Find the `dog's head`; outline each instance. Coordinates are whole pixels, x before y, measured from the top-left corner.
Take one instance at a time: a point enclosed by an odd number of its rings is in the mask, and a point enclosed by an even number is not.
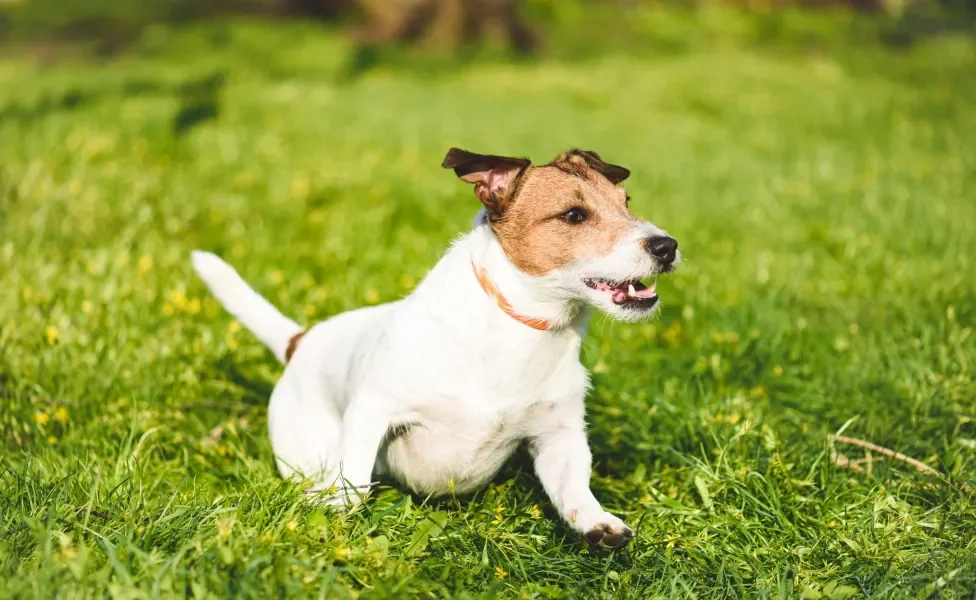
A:
[[[604,162],[596,152],[573,149],[563,153],[547,165],[533,166],[528,159],[476,154],[453,147],[447,154],[441,166],[453,169],[462,180],[474,184],[475,195],[483,204],[487,221],[508,258],[523,273],[553,282],[574,298],[585,300],[618,319],[634,321],[651,317],[658,302],[653,282],[645,283],[641,281],[673,270],[680,260],[677,242],[664,231],[649,222],[637,218],[628,210],[629,195],[619,186],[631,173],[625,168]]]

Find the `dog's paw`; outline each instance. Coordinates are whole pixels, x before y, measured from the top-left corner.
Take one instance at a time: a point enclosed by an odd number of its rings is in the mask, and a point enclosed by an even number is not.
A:
[[[571,513],[570,521],[582,532],[584,537],[589,544],[595,547],[610,549],[617,549],[626,546],[634,536],[633,531],[619,518],[607,512],[589,514],[589,518],[573,519],[584,516],[576,513]]]
[[[606,523],[599,523],[587,531],[584,536],[589,544],[596,547],[610,549],[618,549],[627,545],[633,537],[633,531],[628,527],[621,523],[619,526]]]

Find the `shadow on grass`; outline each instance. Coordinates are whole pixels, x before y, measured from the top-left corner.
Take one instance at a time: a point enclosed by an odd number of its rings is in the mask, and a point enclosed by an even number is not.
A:
[[[180,85],[177,90],[181,100],[181,105],[173,120],[172,126],[174,134],[182,135],[199,125],[218,118],[220,110],[220,96],[225,84],[225,75],[221,71],[199,79],[189,81]]]
[[[201,124],[219,117],[220,97],[227,77],[223,71],[217,71],[203,76],[189,78],[172,83],[149,79],[135,78],[124,81],[121,85],[103,86],[93,89],[75,88],[42,97],[32,103],[13,104],[0,108],[0,123],[7,121],[31,121],[57,113],[75,111],[110,99],[160,95],[177,96],[180,100],[180,106],[173,118],[172,127],[174,134],[181,135]]]
[[[212,366],[213,378],[221,381],[225,387],[230,387],[237,392],[233,395],[239,400],[235,402],[220,400],[205,402],[198,402],[190,405],[195,408],[216,409],[224,411],[235,410],[249,410],[257,408],[263,409],[267,406],[275,384],[263,378],[246,369],[246,365],[242,365],[229,355],[223,355]]]
[[[539,507],[543,514],[537,519],[553,527],[551,548],[566,547],[581,547],[586,545],[582,535],[570,527],[555,509],[535,472],[533,461],[526,448],[522,445],[489,482],[468,493],[438,497],[426,496],[414,493],[388,476],[379,479],[381,486],[398,491],[410,497],[415,505],[422,506],[434,511],[459,511],[463,513],[476,512],[499,506],[499,494],[508,495],[500,489],[509,485],[515,491],[512,497],[525,508],[524,500]],[[624,568],[629,568],[631,564],[626,554],[617,552],[614,562]],[[608,552],[590,547],[590,551],[597,555],[608,556]]]

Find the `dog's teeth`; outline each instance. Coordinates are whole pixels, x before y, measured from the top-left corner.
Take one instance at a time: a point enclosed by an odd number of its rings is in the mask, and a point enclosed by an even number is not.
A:
[[[633,284],[629,284],[628,289],[628,295],[632,297],[636,295],[636,291],[634,286]]]

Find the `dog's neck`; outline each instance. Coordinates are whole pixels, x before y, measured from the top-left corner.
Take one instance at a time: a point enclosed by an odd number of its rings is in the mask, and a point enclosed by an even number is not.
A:
[[[572,297],[554,275],[530,276],[520,271],[505,254],[494,232],[484,219],[480,212],[473,230],[468,237],[468,246],[474,271],[480,271],[496,292],[510,306],[509,317],[522,322],[527,328],[526,320],[546,325],[535,329],[551,331],[561,330],[572,325],[585,316],[586,308],[582,302]],[[486,296],[491,294],[483,283],[481,287]],[[493,303],[498,298],[490,298]]]

